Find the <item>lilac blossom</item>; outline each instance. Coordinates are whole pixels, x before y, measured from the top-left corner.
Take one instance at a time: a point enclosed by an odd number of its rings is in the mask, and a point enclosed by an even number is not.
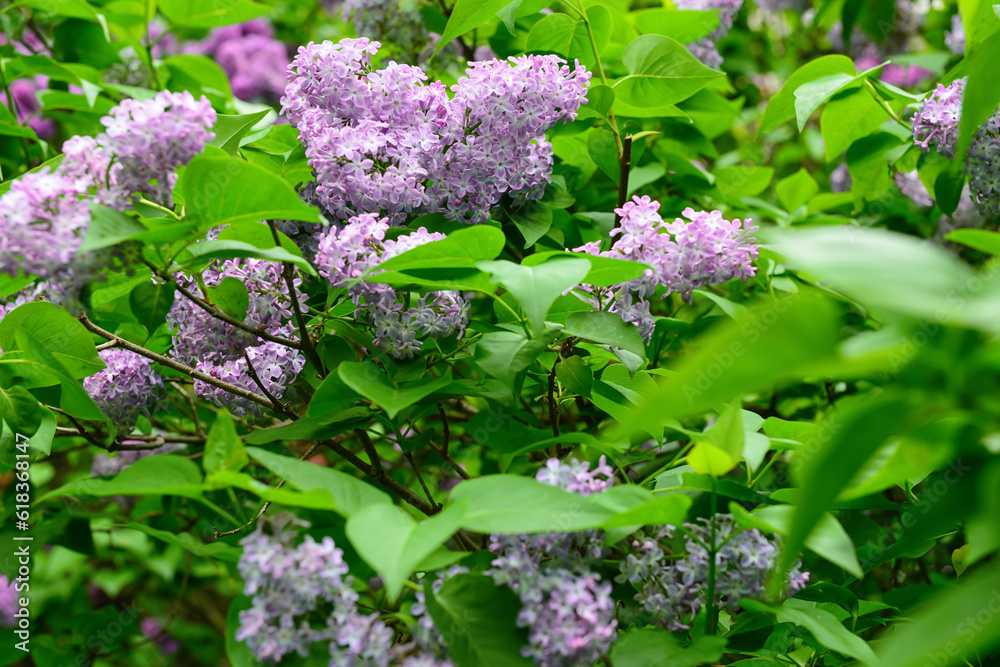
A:
[[[166,455],[176,453],[186,448],[185,444],[175,443],[168,443],[146,449],[131,449],[95,455],[91,463],[91,477],[98,477],[115,476],[140,459],[155,455]],[[135,446],[146,444],[145,441],[124,439],[123,444]]]
[[[979,211],[986,216],[1000,215],[1000,112],[987,120],[974,137],[966,157],[965,168],[969,181],[969,187]]]
[[[12,182],[9,190],[0,197],[0,272],[16,275],[19,270],[45,278],[59,274],[72,260],[81,244],[90,220],[90,211],[83,197],[87,194],[86,187],[44,167],[38,171],[28,173]]]
[[[18,609],[18,595],[13,583],[4,575],[0,575],[0,624],[4,627],[13,627],[16,622],[15,614]]]
[[[904,196],[910,199],[920,206],[932,206],[934,201],[923,182],[921,181],[917,171],[903,173],[897,172],[894,176],[894,181]]]
[[[250,391],[261,393],[257,380],[275,397],[285,396],[305,365],[305,358],[301,351],[270,341],[211,316],[197,305],[186,299],[177,299],[167,316],[167,323],[174,329],[173,354],[175,358],[211,376]],[[273,335],[290,338],[296,335],[294,327],[289,321],[293,315],[291,302],[280,264],[258,259],[238,260],[234,259],[209,266],[202,274],[203,283],[210,288],[229,278],[239,279],[246,287],[250,303],[243,323]],[[218,405],[226,406],[238,416],[258,417],[263,409],[256,403],[196,379],[193,385],[196,395],[209,398]],[[193,289],[195,283],[182,275],[179,282]],[[298,286],[301,280],[295,279],[294,285]],[[257,377],[255,381],[249,363]]]
[[[329,646],[331,667],[384,667],[388,666],[393,640],[393,631],[375,615],[363,615],[357,605],[359,595],[354,589],[342,551],[328,535],[317,542],[310,534],[299,540],[297,528],[309,525],[288,515],[281,515],[260,521],[256,530],[240,541],[244,551],[237,566],[245,584],[244,593],[251,597],[251,607],[239,613],[240,626],[235,639],[248,643],[258,661],[273,663],[294,652],[305,658],[314,642],[326,642]]]
[[[608,288],[584,287],[598,307],[617,313],[627,322],[635,323],[646,341],[652,336],[655,322],[650,312],[649,300],[661,286],[665,289],[664,295],[677,292],[689,303],[694,289],[708,285],[716,285],[735,278],[747,279],[755,275],[754,263],[760,250],[753,235],[757,228],[748,220],[725,220],[720,211],[704,212],[687,208],[682,213],[686,220],[678,218],[672,223],[664,222],[658,212],[660,204],[645,196],[635,198],[616,211],[621,220],[620,226],[611,231],[611,236],[616,238],[610,250],[602,252],[595,241],[573,249],[578,252],[643,262],[651,267],[639,278]]]
[[[603,581],[589,564],[605,555],[601,531],[585,531],[573,533],[553,533],[534,535],[493,535],[490,548],[497,556],[488,572],[497,584],[509,586],[520,597],[522,604],[517,621],[518,627],[529,627],[529,643],[522,648],[522,654],[533,659],[540,667],[567,667],[593,663],[608,650],[616,635],[615,603],[611,595],[611,583]],[[563,463],[552,458],[536,476],[536,480],[585,496],[604,491],[613,484],[613,471],[602,457],[593,471],[586,462]]]
[[[152,361],[130,350],[111,348],[99,351],[100,358],[106,363],[106,368],[95,374],[84,379],[83,385],[101,409],[118,428],[130,430],[134,427],[140,414],[148,416],[157,409],[165,397],[163,379],[152,369]]]
[[[275,38],[272,26],[263,19],[255,19],[241,24],[222,27],[213,31],[205,41],[184,47],[187,52],[201,53],[214,59],[227,74],[233,94],[237,98],[248,101],[259,98],[277,99],[285,89],[285,69],[288,63],[288,50],[285,44]]]
[[[945,45],[954,53],[960,55],[964,55],[966,47],[966,37],[963,23],[960,14],[956,13],[952,18],[951,28],[945,32]]]
[[[846,163],[840,163],[831,173],[829,178],[831,191],[835,193],[839,193],[850,192],[852,187],[852,178],[850,174],[849,168]]]
[[[725,36],[732,27],[735,14],[740,10],[744,0],[675,0],[676,9],[701,11],[714,10],[719,10],[719,24],[709,36],[697,41],[687,44],[686,47],[693,56],[707,66],[713,69],[720,69],[723,63],[723,59],[717,47],[717,42]]]
[[[689,629],[695,616],[706,606],[706,592],[709,588],[709,565],[713,536],[711,519],[701,519],[696,523],[684,523],[682,529],[666,526],[638,537],[632,541],[633,552],[621,561],[618,582],[631,582],[638,590],[635,597],[645,611],[653,616],[658,623],[674,631]],[[714,519],[716,605],[732,613],[739,612],[739,600],[764,595],[768,579],[777,567],[780,554],[780,541],[770,541],[757,529],[741,529],[734,524],[732,515],[717,515]],[[799,562],[793,567],[786,582],[786,592],[790,597],[807,584],[810,574],[801,571]]]
[[[201,152],[214,135],[209,129],[216,121],[216,114],[207,99],[196,100],[189,92],[160,91],[154,98],[147,100],[126,99],[101,120],[106,129],[97,139],[97,143],[114,156],[116,164],[113,176],[118,186],[128,193],[139,193],[160,204],[172,206],[171,191],[176,180],[175,169],[186,164],[195,156]]]
[[[160,651],[161,655],[171,655],[180,651],[180,644],[173,637],[166,633],[163,623],[158,619],[154,617],[145,617],[140,622],[140,631],[145,637],[153,639]]]
[[[387,218],[379,218],[376,213],[352,217],[342,228],[333,227],[321,238],[315,262],[320,274],[334,287],[345,288],[362,314],[366,316],[375,333],[374,345],[396,358],[410,358],[423,347],[420,338],[438,338],[456,335],[461,338],[468,323],[468,301],[460,292],[438,291],[421,295],[407,307],[400,300],[401,295],[389,286],[365,282],[359,278],[378,264],[413,248],[446,237],[439,233],[430,233],[423,227],[393,240],[384,240],[389,226]]]
[[[55,124],[53,120],[41,117],[37,114],[42,108],[37,96],[39,92],[45,90],[48,85],[48,77],[39,75],[31,78],[17,79],[10,82],[9,87],[13,103],[13,108],[18,122],[30,128],[41,138],[48,138],[55,134]],[[0,103],[9,106],[5,92],[0,92]]]
[[[913,131],[914,143],[927,153],[933,146],[942,155],[950,159],[954,157],[958,136],[962,105],[962,99],[966,80],[962,78],[955,81],[948,85],[939,84],[935,90],[924,102],[920,109],[911,120]]]
[[[454,87],[452,100],[441,82],[426,83],[427,75],[417,67],[390,62],[383,70],[372,70],[371,59],[381,44],[362,38],[302,46],[288,70],[289,83],[282,99],[283,112],[297,129],[316,177],[315,195],[321,205],[341,220],[365,213],[377,213],[398,225],[410,214],[443,211],[449,218],[473,222],[486,221],[490,209],[508,192],[521,200],[540,197],[552,173],[552,149],[543,134],[556,123],[572,120],[585,100],[590,73],[578,66],[574,71],[554,56],[535,56],[471,63],[466,75]]]

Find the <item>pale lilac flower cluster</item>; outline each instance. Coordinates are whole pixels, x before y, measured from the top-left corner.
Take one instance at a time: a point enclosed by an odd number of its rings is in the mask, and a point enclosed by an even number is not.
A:
[[[928,69],[913,65],[907,65],[890,62],[881,71],[879,76],[880,80],[894,86],[905,88],[911,88],[926,80],[933,78],[935,74]],[[856,70],[861,71],[876,67],[884,62],[887,58],[882,49],[876,43],[872,42],[866,44],[855,59]]]
[[[963,23],[960,14],[957,13],[953,16],[951,28],[945,32],[945,44],[954,54],[962,55],[965,53],[966,45],[966,37]]]
[[[723,63],[723,59],[717,48],[717,42],[725,36],[732,27],[734,17],[743,4],[743,0],[676,0],[675,5],[679,10],[696,10],[700,11],[713,10],[719,10],[719,26],[707,37],[686,45],[691,54],[707,66],[714,69],[719,69]]]
[[[285,72],[289,59],[286,45],[275,38],[273,27],[262,18],[240,24],[217,28],[202,42],[186,46],[184,51],[202,54],[213,58],[227,74],[234,97],[247,101],[259,98],[276,99],[283,93],[285,85]]]
[[[173,330],[173,355],[181,361],[216,378],[259,393],[260,389],[248,366],[248,358],[258,378],[271,395],[282,397],[305,366],[305,358],[301,351],[274,342],[262,340],[257,336],[213,317],[187,299],[176,299],[166,318]],[[204,284],[211,288],[227,278],[237,278],[247,287],[249,305],[244,323],[277,336],[291,338],[296,336],[294,326],[287,321],[293,316],[291,302],[280,264],[258,259],[237,260],[233,259],[210,266],[202,274]],[[194,380],[195,393],[227,407],[239,416],[259,417],[262,408],[258,404],[234,395],[199,380]],[[181,276],[180,280],[188,287],[194,288],[194,282]]]
[[[635,598],[658,623],[674,631],[689,629],[694,618],[706,604],[712,543],[712,525],[710,519],[700,519],[698,523],[684,523],[681,531],[669,525],[633,541],[634,551],[621,561],[618,582],[631,582],[638,591]],[[739,611],[739,601],[744,598],[762,595],[769,578],[777,566],[780,553],[780,542],[768,540],[760,531],[753,529],[742,530],[735,526],[731,515],[716,515],[715,520],[715,581],[716,605],[734,614]],[[801,563],[797,563],[788,576],[786,593],[790,596],[802,589],[809,580],[809,573],[801,571]]]
[[[846,162],[838,165],[831,173],[829,178],[831,191],[835,193],[842,193],[849,192],[852,188],[853,180],[850,174],[849,168]]]
[[[342,19],[352,24],[358,37],[369,38],[387,45],[394,60],[409,64],[419,64],[422,55],[430,44],[432,39],[422,15],[411,3],[398,0],[344,0],[340,9]]]
[[[522,604],[517,623],[521,627],[529,627],[529,644],[522,648],[522,654],[533,659],[541,667],[568,667],[592,664],[609,649],[616,635],[615,603],[611,596],[612,585],[591,569],[591,564],[604,556],[603,537],[599,530],[574,533],[554,533],[535,535],[493,535],[489,550],[497,554],[488,573],[498,585],[507,585],[520,597]],[[592,471],[587,463],[574,462],[568,465],[552,458],[536,476],[537,480],[586,496],[606,490],[613,484],[613,471],[603,457]]]
[[[71,262],[79,247],[90,221],[90,209],[83,198],[87,193],[86,186],[59,173],[50,172],[47,166],[38,171],[28,173],[11,183],[10,189],[0,197],[0,272],[16,275],[19,270],[45,278],[59,274]]]
[[[363,38],[303,46],[288,69],[289,84],[282,99],[283,111],[298,130],[317,181],[315,196],[323,207],[342,220],[364,213],[378,213],[398,225],[411,213],[444,211],[450,218],[482,223],[504,193],[518,193],[521,198],[539,198],[551,176],[552,150],[543,133],[559,122],[573,120],[585,100],[590,73],[579,66],[573,71],[555,56],[528,56],[470,64],[467,74],[453,87],[454,99],[449,99],[445,86],[438,82],[426,83],[426,74],[416,67],[390,62],[383,70],[372,70],[371,59],[381,44]]]
[[[919,177],[918,172],[914,171],[912,172],[897,172],[894,176],[894,182],[904,196],[910,199],[920,206],[933,206],[934,200]]]
[[[965,169],[969,179],[969,188],[980,211],[984,215],[993,216],[1000,215],[1000,113],[996,113],[987,120],[974,137],[966,157]]]
[[[243,551],[238,567],[245,584],[244,593],[251,597],[251,607],[239,613],[240,626],[236,634],[236,640],[246,641],[259,661],[273,663],[292,653],[306,657],[313,642],[328,642],[331,667],[387,667],[391,651],[394,633],[377,615],[362,615],[357,605],[359,595],[352,587],[352,578],[342,552],[328,535],[318,542],[310,534],[298,541],[297,527],[309,525],[287,515],[280,515],[258,523],[258,529],[240,541]]]
[[[361,311],[366,315],[375,332],[374,345],[396,358],[410,358],[422,348],[421,337],[441,338],[456,334],[460,339],[468,323],[468,301],[460,292],[448,291],[430,292],[419,297],[407,308],[401,300],[401,295],[390,287],[361,281],[360,276],[380,263],[418,246],[445,238],[444,234],[428,232],[424,227],[392,240],[384,240],[389,226],[386,218],[379,218],[376,213],[354,216],[341,228],[333,227],[321,238],[315,262],[320,274],[335,287],[345,288]]]
[[[617,237],[610,250],[602,252],[597,241],[573,249],[579,252],[641,262],[653,267],[638,278],[609,288],[585,287],[594,300],[595,306],[620,314],[624,321],[636,324],[646,341],[651,338],[655,324],[649,300],[660,286],[666,288],[665,294],[676,292],[689,302],[694,288],[719,284],[735,278],[747,279],[755,275],[754,264],[760,248],[752,234],[758,229],[748,220],[725,220],[720,211],[704,212],[687,208],[682,212],[687,221],[680,218],[671,223],[664,222],[659,213],[659,203],[646,196],[636,197],[615,212],[621,217],[620,226],[610,232]]]
[[[98,144],[112,155],[116,163],[113,175],[116,184],[128,193],[140,193],[151,200],[172,207],[171,191],[176,180],[175,169],[184,165],[201,152],[214,135],[209,129],[215,122],[217,116],[207,99],[196,100],[189,92],[162,91],[151,99],[142,101],[133,99],[126,99],[101,120],[106,129],[97,139]]]
[[[140,414],[148,416],[158,408],[164,398],[164,384],[162,378],[152,369],[152,361],[130,350],[111,348],[98,352],[107,367],[101,371],[84,379],[83,385],[101,409],[119,429],[132,430]]]
[[[958,137],[962,106],[962,100],[966,79],[957,80],[946,86],[940,83],[911,120],[913,131],[914,143],[926,153],[933,146],[939,153],[949,159],[953,158]]]
[[[162,622],[157,617],[144,617],[140,623],[140,632],[146,637],[152,639],[160,650],[161,655],[171,655],[180,651],[180,645],[177,640],[167,633]]]
[[[16,620],[15,614],[18,609],[18,595],[14,585],[5,575],[0,575],[0,626],[7,627],[14,627]]]

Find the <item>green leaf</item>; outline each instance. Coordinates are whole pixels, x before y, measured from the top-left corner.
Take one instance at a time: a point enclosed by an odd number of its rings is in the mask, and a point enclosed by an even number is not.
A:
[[[477,262],[477,267],[489,273],[493,282],[501,283],[517,300],[529,319],[536,334],[540,334],[545,328],[545,318],[550,308],[558,297],[567,290],[579,284],[590,271],[590,264],[587,260],[558,258],[540,265],[532,266],[519,265],[505,260]]]
[[[506,242],[506,238],[500,229],[486,225],[477,225],[453,232],[443,239],[419,246],[389,259],[378,266],[378,270],[406,272],[415,269],[432,269],[476,268],[477,262],[484,260],[492,260],[501,253]]]
[[[247,443],[257,445],[280,441],[301,440],[320,440],[338,435],[352,428],[364,426],[373,417],[372,412],[367,406],[358,406],[353,408],[338,411],[332,410],[318,416],[306,416],[283,426],[252,431],[246,439]],[[357,394],[350,390],[351,402],[357,400]],[[344,386],[339,377],[335,374],[328,377],[333,377]],[[315,394],[309,408],[316,402]]]
[[[147,279],[135,286],[129,294],[129,302],[133,314],[150,335],[166,322],[166,317],[172,307],[175,297],[175,289],[172,284],[156,282]]]
[[[668,37],[682,44],[690,44],[708,36],[719,26],[719,12],[714,10],[704,11],[657,9],[648,9],[632,12],[630,15],[637,30],[643,34],[655,34]]]
[[[866,89],[858,89],[843,95],[838,96],[829,102],[821,115],[820,124],[825,147],[827,161],[831,162],[847,149],[856,140],[875,132],[890,116]]]
[[[43,495],[39,501],[55,497],[88,495],[98,497],[105,497],[119,495],[173,495],[198,499],[202,494],[202,477],[197,465],[193,462],[181,456],[163,455],[155,455],[142,458],[127,467],[111,479],[85,478],[70,483]]]
[[[245,320],[249,306],[249,293],[245,283],[240,279],[233,277],[227,277],[215,286],[208,287],[208,294],[210,301],[220,308],[226,314],[241,322]]]
[[[877,644],[880,667],[922,667],[932,660],[941,664],[959,664],[966,658],[979,655],[1000,644],[1000,623],[996,623],[996,614],[1000,609],[1000,567],[995,563],[973,574],[964,575],[957,583],[952,583],[913,612],[912,618],[898,625],[893,633],[889,633]],[[990,619],[984,623],[978,621],[986,612]]]
[[[561,13],[554,13],[543,18],[532,26],[527,39],[525,50],[533,52],[554,53],[563,56],[569,61],[578,60],[587,67],[593,67],[595,62],[593,48],[591,44],[585,22]],[[611,13],[601,5],[593,5],[586,10],[594,35],[594,41],[599,54],[606,47],[611,34]]]
[[[805,275],[824,282],[851,298],[870,307],[889,312],[931,319],[939,317],[941,312],[954,313],[957,309],[954,300],[955,289],[973,277],[971,271],[945,250],[931,246],[914,237],[887,231],[846,226],[798,230],[776,230],[768,247],[785,256],[788,264]]]
[[[907,401],[889,396],[865,399],[830,415],[826,432],[833,432],[832,436],[823,441],[814,441],[799,451],[796,461],[799,466],[796,476],[800,492],[796,499],[796,510],[790,525],[784,547],[782,565],[785,572],[791,566],[799,551],[825,513],[875,451],[887,440],[900,432],[902,426],[910,415],[911,407]]]
[[[573,313],[569,315],[564,326],[565,333],[590,341],[623,349],[645,360],[645,346],[637,328],[634,324],[624,322],[619,314],[599,311],[587,312]]]
[[[232,418],[227,410],[222,409],[217,415],[209,431],[205,445],[203,461],[204,470],[209,473],[225,470],[230,471],[238,471],[245,467],[249,461],[245,446],[239,438]]]
[[[362,509],[351,516],[346,525],[347,536],[363,560],[371,566],[382,578],[385,583],[390,603],[395,601],[403,589],[404,583],[425,559],[440,548],[459,528],[465,509],[465,503],[454,503],[447,506],[440,512],[418,524],[409,514],[392,504],[380,503]]]
[[[216,105],[228,104],[232,97],[229,80],[225,72],[220,65],[210,58],[202,55],[184,54],[165,57],[163,64],[169,74],[169,85],[173,89],[190,91],[196,98],[205,95]]]
[[[236,158],[198,156],[185,168],[180,186],[188,212],[188,217],[202,229],[245,221],[284,219],[317,223],[321,222],[318,210],[304,203],[288,183],[278,176],[261,167],[250,164]]]
[[[864,574],[859,563],[853,541],[835,517],[829,513],[824,513],[804,543],[806,548],[843,569],[851,575],[860,579]],[[752,515],[755,520],[764,524],[767,530],[787,535],[794,509],[791,505],[776,505],[757,509]]]
[[[945,238],[950,241],[956,242],[984,253],[995,255],[1000,255],[1000,233],[993,231],[981,229],[957,229],[946,234]]]
[[[783,123],[795,117],[796,113],[796,90],[805,84],[824,77],[839,75],[855,76],[856,72],[855,64],[849,57],[842,55],[827,55],[804,64],[792,74],[776,95],[769,100],[760,124],[759,133],[768,133]]]
[[[375,403],[384,410],[390,418],[394,418],[399,412],[449,385],[451,381],[450,371],[441,377],[433,378],[429,377],[409,382],[395,383],[380,368],[370,361],[341,363],[338,368],[338,374],[345,384],[359,394]]]
[[[363,508],[373,504],[390,502],[389,496],[375,487],[342,472],[316,464],[277,454],[255,447],[246,447],[249,456],[278,476],[283,478],[292,486],[302,491],[310,491],[314,489],[326,490],[334,497],[335,509],[341,516],[348,517]]]
[[[622,634],[611,650],[611,659],[615,667],[694,667],[718,664],[726,647],[726,639],[715,636],[702,636],[695,639],[689,647],[682,647],[676,637],[668,630],[650,627],[647,627]]]
[[[779,181],[775,187],[775,191],[779,200],[786,211],[792,212],[807,203],[819,190],[819,186],[809,173],[803,168],[794,174]]]
[[[798,128],[801,132],[812,113],[835,94],[854,81],[856,77],[843,74],[831,74],[806,83],[795,90],[795,114]]]
[[[254,126],[270,113],[271,109],[264,109],[255,113],[239,115],[228,115],[220,114],[212,128],[215,136],[210,144],[221,148],[232,156],[236,156],[242,139]]]
[[[590,395],[594,379],[592,370],[583,358],[578,356],[572,356],[560,360],[555,366],[556,378],[568,389],[582,396]]]
[[[738,201],[743,197],[752,197],[764,192],[769,186],[774,174],[774,169],[770,167],[743,165],[717,168],[714,172],[716,179],[716,185],[726,198],[732,201]]]
[[[664,495],[624,510],[601,524],[601,528],[606,529],[653,525],[681,525],[692,502],[690,497],[680,494]]]
[[[834,615],[807,602],[795,599],[789,599],[780,606],[774,606],[753,600],[746,600],[741,604],[749,610],[774,613],[779,622],[792,623],[808,630],[820,644],[845,656],[853,658],[864,664],[872,666],[879,664],[874,652],[864,640],[847,630]]]
[[[239,488],[253,493],[266,501],[292,507],[328,511],[338,511],[336,501],[328,490],[320,488],[316,488],[305,491],[300,491],[292,489],[287,486],[277,487],[263,483],[255,479],[248,474],[229,470],[220,470],[209,474],[205,481],[205,488],[212,490],[222,489],[232,487]]]
[[[555,341],[559,334],[557,328],[545,331],[542,336],[530,339],[520,332],[501,331],[487,333],[476,343],[475,356],[477,365],[484,371],[493,377],[503,382],[513,390],[517,388],[518,382],[526,370],[535,360],[544,351]]]
[[[591,265],[590,270],[582,282],[592,286],[607,287],[631,280],[642,276],[645,271],[651,269],[648,265],[633,261],[578,252],[560,251],[547,251],[535,253],[524,258],[521,266],[535,266],[546,262],[557,257],[561,257],[587,260]]]
[[[614,487],[606,492],[584,498],[559,488],[538,482],[531,478],[512,475],[490,475],[462,482],[452,492],[452,502],[466,500],[470,503],[462,522],[463,528],[484,533],[523,533],[568,532],[599,527],[630,508],[653,500],[652,494],[635,486]],[[647,509],[654,514],[663,511],[674,513],[678,506],[651,506]],[[637,518],[631,517],[628,525]]]
[[[205,543],[201,542],[193,534],[186,532],[176,533],[157,529],[147,525],[133,522],[125,525],[123,527],[141,532],[167,543],[177,545],[196,556],[201,557],[213,558],[220,561],[236,564],[240,559],[241,549],[220,541]]]
[[[268,249],[261,249],[248,243],[233,241],[216,240],[194,243],[187,247],[184,252],[187,256],[179,258],[181,264],[184,268],[195,269],[203,267],[215,259],[250,258],[261,259],[278,262],[287,262],[297,266],[311,275],[317,275],[315,269],[300,255],[295,255],[282,248],[276,246]]]
[[[270,11],[269,6],[248,0],[159,0],[159,10],[173,26],[188,28],[209,28],[237,24],[267,15]]]
[[[434,594],[429,581],[424,585],[428,610],[449,649],[451,655],[458,667],[533,667],[534,661],[521,655],[521,647],[528,644],[527,630],[516,626],[521,602],[509,587],[497,587],[489,576],[467,573],[445,580],[439,592]]]
[[[960,133],[955,155],[964,157],[978,129],[997,109],[1000,99],[1000,91],[996,85],[996,65],[1000,60],[1000,33],[996,33],[974,48],[967,58],[969,62],[968,77],[964,91],[959,124]]]
[[[726,474],[741,460],[745,441],[745,433],[740,398],[729,403],[716,422],[705,432],[703,441],[697,443],[687,457],[687,462],[697,472],[715,477],[719,477]]]
[[[451,12],[449,19],[436,50],[435,54],[442,48],[458,37],[490,21],[508,4],[511,0],[456,0]]]
[[[90,203],[91,219],[83,242],[79,248],[79,252],[85,252],[113,246],[138,234],[147,231],[145,227],[136,220],[117,210],[94,203]]]
[[[74,378],[85,378],[102,370],[106,367],[98,354],[91,335],[78,320],[64,310],[49,302],[33,301],[16,308],[0,320],[0,348],[6,353],[20,348],[15,336],[19,333],[28,334],[39,345],[50,353],[67,374]],[[44,384],[29,384],[28,386],[47,386]]]
[[[688,98],[725,74],[707,67],[691,55],[683,45],[669,38],[658,35],[643,35],[632,42],[624,51],[623,61],[630,74],[613,83],[616,98],[638,107],[645,107],[674,104]]]
[[[656,430],[671,420],[697,414],[755,389],[771,386],[780,379],[807,372],[812,364],[833,359],[839,325],[834,310],[827,301],[812,296],[799,295],[762,303],[751,309],[740,319],[723,325],[705,337],[699,347],[676,365],[674,374],[664,380],[656,391],[642,394],[639,406],[623,417],[611,437],[617,441],[632,432]]]

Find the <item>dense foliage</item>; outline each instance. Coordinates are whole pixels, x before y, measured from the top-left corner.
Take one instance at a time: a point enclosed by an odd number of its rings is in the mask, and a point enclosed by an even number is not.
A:
[[[0,540],[0,664],[438,667],[691,667],[702,664],[911,667],[997,664],[1000,641],[1000,287],[995,256],[1000,255],[1000,5],[972,0],[0,0]]]

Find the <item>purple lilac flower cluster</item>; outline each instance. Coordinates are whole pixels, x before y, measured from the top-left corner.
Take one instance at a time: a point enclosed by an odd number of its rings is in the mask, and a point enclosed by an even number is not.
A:
[[[421,296],[407,308],[400,300],[400,294],[388,286],[369,283],[359,280],[360,276],[380,263],[415,247],[446,237],[442,234],[428,232],[424,227],[392,240],[384,240],[389,224],[387,218],[379,218],[376,213],[354,216],[341,228],[333,227],[321,238],[315,262],[320,274],[329,280],[332,286],[346,288],[357,306],[366,314],[375,332],[374,345],[396,358],[410,358],[423,346],[418,337],[440,338],[453,335],[462,336],[468,323],[468,301],[461,293],[452,291],[430,292]]]
[[[900,190],[902,194],[920,206],[932,206],[934,201],[927,189],[919,177],[918,172],[915,171],[911,172],[897,172],[894,176],[894,182]]]
[[[7,91],[0,91],[0,104],[13,109],[17,122],[31,128],[40,138],[48,138],[54,135],[56,127],[53,120],[41,117],[37,113],[42,109],[37,95],[48,88],[49,78],[43,74],[28,78],[23,78],[10,81],[8,86],[12,100],[7,100]],[[35,32],[26,29],[21,33],[20,41],[9,40],[6,34],[0,34],[0,46],[13,42],[14,50],[21,55],[51,54]],[[75,84],[70,91],[79,92]]]
[[[303,46],[288,69],[289,84],[282,99],[283,111],[298,130],[317,181],[315,195],[321,205],[341,220],[376,211],[398,225],[411,213],[444,211],[450,218],[482,223],[505,192],[518,193],[521,198],[539,198],[551,176],[552,148],[543,134],[558,122],[573,120],[585,99],[590,73],[580,66],[573,71],[555,56],[535,56],[471,63],[466,75],[453,88],[454,100],[440,82],[426,83],[427,75],[417,67],[390,62],[383,70],[372,70],[371,59],[381,44],[363,38]]]
[[[310,534],[299,540],[297,528],[309,526],[289,515],[280,515],[260,522],[256,530],[241,541],[243,552],[238,567],[245,582],[244,594],[252,596],[250,608],[239,613],[240,626],[236,634],[236,640],[246,641],[259,661],[273,663],[292,653],[305,657],[314,642],[325,642],[329,645],[331,667],[387,667],[390,663],[408,667],[453,667],[448,660],[414,643],[393,646],[394,632],[376,615],[362,614],[357,604],[359,599],[342,552],[328,535],[318,542]]]
[[[273,27],[264,19],[257,19],[241,24],[216,28],[204,42],[186,45],[185,52],[203,54],[214,59],[227,74],[234,97],[247,101],[259,98],[276,99],[283,93],[285,85],[285,69],[288,64],[288,49],[284,43],[275,39]]]
[[[152,369],[152,361],[134,352],[128,350],[111,348],[99,351],[99,355],[107,367],[103,370],[85,379],[83,384],[100,408],[118,428],[130,430],[134,427],[140,414],[148,416],[158,408],[164,398],[164,384],[162,378]]]
[[[197,100],[187,91],[177,93],[162,91],[150,100],[126,99],[101,120],[106,129],[97,139],[97,143],[111,155],[116,163],[111,172],[115,185],[127,194],[139,193],[153,201],[168,206],[172,206],[171,191],[176,180],[175,169],[184,165],[201,152],[214,135],[209,129],[216,121],[216,114],[208,100],[204,98]]]
[[[265,341],[253,334],[210,316],[197,305],[186,299],[177,299],[166,318],[173,330],[173,356],[216,378],[256,392],[260,390],[248,364],[270,394],[282,397],[305,366],[305,356],[299,351],[271,341]],[[289,338],[295,336],[294,327],[286,321],[293,316],[291,302],[280,264],[256,259],[237,260],[233,259],[210,266],[202,274],[203,283],[208,287],[216,286],[229,277],[237,279],[247,287],[249,305],[244,323],[276,336]],[[260,405],[195,379],[194,387],[196,395],[209,398],[217,404],[226,406],[239,416],[259,417],[261,410]],[[194,282],[181,276],[180,280],[188,287],[194,288]]]
[[[714,69],[719,69],[724,61],[718,50],[716,43],[725,36],[732,27],[734,17],[743,4],[743,0],[675,0],[676,8],[682,10],[695,10],[700,11],[719,10],[720,25],[707,37],[686,45],[691,54],[705,65]]]
[[[422,15],[412,4],[398,0],[344,0],[339,9],[343,20],[352,24],[358,37],[369,38],[391,46],[393,59],[405,63],[416,65],[431,42],[431,36]]]
[[[18,595],[13,583],[4,575],[0,575],[0,626],[7,628],[14,626],[16,619],[15,614],[18,609]]]
[[[521,599],[522,607],[517,620],[518,626],[529,628],[529,644],[522,648],[522,654],[533,659],[541,667],[568,667],[593,663],[608,650],[616,635],[615,603],[611,596],[612,585],[591,569],[590,563],[604,556],[603,537],[599,530],[573,533],[554,533],[535,535],[493,535],[489,550],[497,554],[488,573],[498,585],[508,585]],[[536,476],[536,480],[585,496],[604,491],[613,484],[613,471],[602,456],[593,471],[586,462],[563,463],[552,458]]]
[[[704,212],[686,208],[682,214],[688,221],[678,218],[672,223],[665,223],[659,213],[659,203],[646,196],[636,197],[615,212],[621,217],[621,225],[610,233],[617,237],[610,250],[602,252],[597,241],[574,249],[574,251],[642,262],[652,267],[639,278],[605,289],[586,287],[594,299],[596,307],[620,314],[625,322],[635,322],[646,341],[652,336],[655,321],[650,312],[650,299],[660,285],[666,288],[665,295],[676,291],[688,302],[695,288],[722,283],[735,278],[747,279],[755,275],[754,263],[760,250],[753,235],[757,228],[748,220],[725,220],[720,211]]]
[[[945,34],[945,44],[954,54],[962,55],[965,53],[966,45],[966,37],[963,23],[960,14],[957,13],[953,16],[951,28]]]
[[[969,179],[969,188],[980,211],[984,215],[995,216],[1000,214],[1000,111],[989,118],[979,130],[973,139],[966,157],[965,169]]]
[[[706,592],[709,586],[709,565],[712,542],[712,525],[710,519],[702,519],[697,523],[684,523],[682,531],[668,525],[632,543],[633,551],[621,562],[618,582],[631,582],[638,591],[635,598],[660,624],[674,631],[689,629],[694,618],[706,604]],[[760,531],[753,529],[742,530],[735,526],[731,515],[718,515],[714,518],[716,605],[733,613],[738,611],[740,599],[762,595],[769,577],[778,563],[780,542],[768,540]],[[798,562],[789,575],[787,582],[787,595],[793,595],[805,586],[809,577]]]

